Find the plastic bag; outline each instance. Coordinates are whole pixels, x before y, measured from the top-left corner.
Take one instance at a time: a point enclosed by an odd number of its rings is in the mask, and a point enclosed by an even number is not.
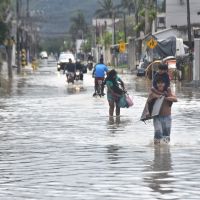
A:
[[[126,101],[128,105],[128,107],[130,107],[134,105],[132,97],[127,94],[126,95]]]

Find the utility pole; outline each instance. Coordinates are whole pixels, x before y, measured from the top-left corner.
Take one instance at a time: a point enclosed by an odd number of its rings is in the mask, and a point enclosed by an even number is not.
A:
[[[112,15],[112,45],[116,44],[115,43],[115,15],[113,10]]]
[[[187,18],[188,32],[188,37],[189,47],[191,51],[192,49],[192,43],[191,28],[190,13],[190,0],[187,0]]]
[[[145,3],[145,34],[146,36],[149,32],[149,5],[150,1],[148,0],[146,0]]]
[[[193,60],[192,56],[193,58],[192,51],[192,43],[191,28],[190,13],[190,0],[187,0],[187,18],[188,34],[189,50],[190,57],[189,70],[189,79],[192,80],[192,75],[193,71],[192,67],[193,69]]]
[[[155,0],[155,4],[154,2],[155,6],[155,10],[156,14],[155,21],[155,32],[157,32],[158,16],[158,4],[157,0]]]
[[[20,55],[20,29],[19,25],[20,21],[20,3],[19,1],[21,0],[16,0],[16,9],[17,25],[17,33],[16,38],[17,42],[16,40],[17,44],[17,73],[19,74],[21,72],[21,68]]]
[[[29,61],[30,50],[29,45],[29,33],[28,32],[30,31],[28,31],[30,27],[30,23],[29,12],[29,2],[30,4],[29,0],[27,0],[26,15],[26,39],[25,43],[26,55],[26,62],[28,65]]]
[[[30,1],[28,0],[27,1],[26,13],[26,17],[29,18],[29,9]]]
[[[123,21],[124,25],[124,42],[126,43],[127,42],[127,38],[126,27],[126,13],[124,11],[123,15],[123,19],[124,23]]]

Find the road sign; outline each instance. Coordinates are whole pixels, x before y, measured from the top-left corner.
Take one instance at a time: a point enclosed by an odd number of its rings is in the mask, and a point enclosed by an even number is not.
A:
[[[126,49],[126,45],[125,42],[121,41],[119,44],[119,49],[120,53],[124,53]]]
[[[158,42],[153,38],[151,38],[146,42],[148,43],[146,43],[149,48],[153,49],[157,46]]]

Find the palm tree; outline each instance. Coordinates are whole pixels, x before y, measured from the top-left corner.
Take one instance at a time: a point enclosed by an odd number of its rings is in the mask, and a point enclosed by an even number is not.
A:
[[[0,3],[0,44],[2,44],[7,36],[9,31],[9,26],[5,21],[7,16],[7,12],[10,7],[10,0],[1,0]]]
[[[117,7],[122,8],[127,10],[129,15],[135,10],[135,4],[134,0],[121,0],[121,4]]]
[[[83,39],[85,34],[86,33],[87,33],[88,28],[85,18],[84,14],[79,10],[76,16],[72,17],[71,20],[70,32],[72,36],[74,39],[79,38]]]
[[[144,8],[145,3],[144,5],[145,0],[121,0],[121,2],[120,4],[116,6],[118,10],[118,13],[125,14],[124,12],[127,11],[127,12],[129,16],[132,12],[134,14],[134,18],[135,26],[136,35],[138,38],[139,32],[139,31],[143,30],[144,26],[143,12],[142,12]]]
[[[1,0],[0,3],[0,21],[3,21],[5,17],[5,13],[6,13],[10,5],[10,0]]]
[[[136,36],[138,36],[140,31],[144,31],[146,35],[147,34],[151,32],[151,27],[152,23],[156,16],[156,12],[154,8],[154,0],[121,0],[121,3],[119,7],[121,6],[122,8],[127,9],[129,14],[132,12],[134,13],[135,19],[135,26]]]
[[[113,0],[102,0],[100,1],[99,2],[100,8],[95,12],[96,16],[106,18],[106,17],[111,18],[112,18],[114,9],[115,9],[114,5]]]

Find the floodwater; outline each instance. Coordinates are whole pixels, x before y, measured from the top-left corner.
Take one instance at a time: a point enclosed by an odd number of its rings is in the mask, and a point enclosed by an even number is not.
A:
[[[139,121],[147,95],[149,84],[145,79],[126,74],[121,75],[125,82],[129,92],[134,98],[134,106],[128,109],[122,109],[120,119],[110,120],[108,116],[108,108],[106,97],[100,98],[93,98],[93,82],[90,71],[85,75],[83,83],[77,83],[73,86],[66,85],[64,74],[56,72],[56,63],[52,60],[41,62],[40,68],[34,72],[26,71],[22,76],[16,77],[8,85],[6,91],[0,93],[0,199],[5,200],[96,200],[133,200],[144,199],[153,200],[158,199],[171,200],[200,199],[200,141],[199,137],[200,131],[200,90],[193,88],[185,88],[178,84],[172,84],[173,89],[176,93],[179,101],[173,105],[173,124],[171,136],[171,142],[169,146],[156,147],[152,144],[153,138],[153,126],[151,121],[146,124]]]

